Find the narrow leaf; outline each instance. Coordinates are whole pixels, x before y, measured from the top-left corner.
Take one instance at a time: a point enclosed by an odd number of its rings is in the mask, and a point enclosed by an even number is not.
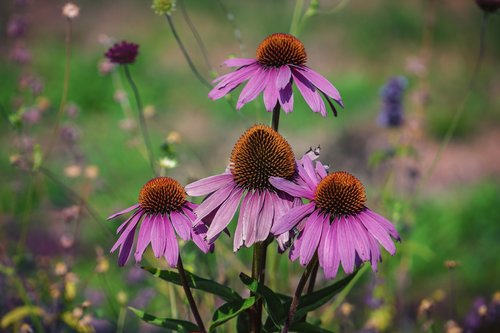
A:
[[[227,302],[235,301],[243,299],[235,291],[228,287],[211,280],[200,277],[187,271],[186,270],[186,275],[189,287],[217,295]],[[177,272],[165,270],[160,270],[156,268],[148,267],[141,267],[145,270],[149,272],[155,276],[166,281],[179,285],[181,285],[180,275]]]
[[[258,281],[243,273],[240,273],[240,279],[247,287],[251,291],[264,299],[264,304],[267,312],[271,318],[274,323],[279,327],[283,324],[286,317],[285,309],[278,295],[268,287],[258,282]]]
[[[348,284],[356,275],[358,271],[338,281],[331,285],[326,287],[303,296],[300,298],[296,313],[295,314],[294,319],[301,318],[309,312],[314,310],[325,304],[345,287],[348,285]]]
[[[144,311],[130,307],[128,308],[141,319],[146,322],[150,324],[169,329],[179,332],[183,333],[187,333],[195,331],[199,331],[198,326],[193,323],[187,321],[174,319],[164,318],[159,318],[150,314],[144,312]]]
[[[234,318],[244,311],[248,309],[255,304],[256,298],[252,296],[246,299],[242,299],[230,302],[224,304],[216,310],[213,316],[211,325],[208,331],[212,332],[218,326]]]

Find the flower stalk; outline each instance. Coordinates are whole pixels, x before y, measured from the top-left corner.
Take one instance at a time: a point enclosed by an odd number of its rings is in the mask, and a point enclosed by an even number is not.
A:
[[[207,332],[204,325],[203,320],[202,320],[196,304],[190,289],[188,283],[186,275],[180,255],[179,254],[177,266],[182,286],[186,295],[190,307],[193,315],[198,326],[201,332],[205,333]]]
[[[135,98],[138,111],[139,122],[142,136],[146,147],[148,158],[152,172],[156,177],[157,175],[154,164],[154,157],[151,143],[145,119],[143,107],[139,92],[137,87],[131,75],[128,65],[124,64],[123,66],[125,75],[129,84],[132,89]]]

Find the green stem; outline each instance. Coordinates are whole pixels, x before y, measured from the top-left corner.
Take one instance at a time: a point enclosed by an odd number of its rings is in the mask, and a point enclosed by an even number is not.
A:
[[[290,34],[296,36],[298,35],[299,31],[299,24],[304,4],[304,0],[296,0],[293,14],[290,29]]]
[[[142,103],[138,89],[135,83],[132,78],[129,68],[126,63],[123,67],[127,80],[133,91],[136,102],[136,105],[138,109],[139,122],[143,138],[146,148],[151,169],[154,175],[157,176],[154,164],[154,157],[151,143],[147,128],[147,127],[144,115],[144,111]]]
[[[207,332],[204,325],[203,320],[202,320],[197,307],[190,289],[188,283],[186,275],[181,258],[180,253],[179,256],[177,266],[181,282],[183,288],[189,303],[192,313],[199,328],[201,332],[205,333]]]
[[[255,243],[253,249],[252,274],[252,278],[263,284],[265,279],[265,270],[267,250],[267,241]],[[261,299],[256,301],[249,313],[250,317],[251,333],[260,333],[262,326],[262,306],[263,304]]]
[[[176,30],[171,17],[169,14],[165,14],[165,16],[172,32],[176,41],[182,52],[191,70],[202,84],[206,86],[207,88],[211,89],[212,87],[210,83],[201,75],[192,61],[185,47]]]
[[[308,279],[316,264],[318,259],[316,254],[309,263],[303,273],[300,279],[291,302],[290,309],[283,328],[282,333],[288,333],[290,328],[291,323],[293,322],[293,318],[296,312],[300,297]]]
[[[272,117],[272,121],[271,126],[273,130],[278,131],[280,114],[280,105],[278,101],[276,104],[276,105],[273,110]]]

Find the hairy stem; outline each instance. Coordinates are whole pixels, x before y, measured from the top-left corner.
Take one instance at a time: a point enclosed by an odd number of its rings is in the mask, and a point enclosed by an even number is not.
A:
[[[294,294],[290,307],[288,315],[285,321],[285,324],[283,328],[282,333],[288,333],[299,302],[303,290],[310,275],[313,270],[315,265],[318,260],[316,254],[313,259],[309,263],[303,273],[300,279]]]
[[[169,14],[165,14],[167,21],[176,41],[182,52],[191,70],[201,83],[210,89],[212,88],[211,84],[201,75],[192,61],[186,48],[185,47],[176,30],[171,17]]]
[[[193,315],[198,326],[201,332],[205,333],[207,332],[204,325],[203,320],[202,320],[197,307],[194,299],[190,289],[188,283],[186,275],[181,258],[180,253],[179,255],[177,266],[182,286],[186,295],[190,307]]]
[[[123,65],[125,75],[129,84],[132,89],[135,98],[138,111],[139,122],[141,131],[146,148],[148,156],[149,163],[152,171],[156,177],[157,175],[154,164],[154,157],[151,143],[144,115],[144,112],[142,103],[138,89],[135,83],[132,78],[129,68],[127,64]]]

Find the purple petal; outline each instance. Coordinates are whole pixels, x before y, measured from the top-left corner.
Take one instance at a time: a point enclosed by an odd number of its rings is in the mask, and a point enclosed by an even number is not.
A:
[[[349,274],[353,272],[354,268],[355,260],[354,235],[348,232],[347,223],[348,223],[344,217],[340,217],[337,222],[338,223],[337,230],[337,239],[339,252],[342,265],[345,273]]]
[[[164,254],[166,241],[166,228],[170,223],[167,216],[163,216],[159,214],[154,216],[152,220],[151,239],[152,247],[155,257],[160,258]]]
[[[279,91],[279,98],[280,104],[282,107],[285,113],[288,113],[293,111],[293,107],[294,103],[293,97],[292,82],[290,81],[286,86],[286,87],[280,90]]]
[[[297,70],[293,69],[292,72],[294,79],[295,84],[296,83],[297,87],[304,98],[306,102],[312,110],[314,112],[321,112],[322,115],[325,116],[327,115],[323,101],[313,85],[306,79]]]
[[[307,80],[308,80],[317,88],[333,99],[343,107],[342,99],[338,91],[329,81],[319,74],[311,69],[305,66],[299,68],[301,72]]]
[[[120,250],[119,255],[118,265],[120,266],[124,266],[130,256],[131,250],[133,244],[135,231],[135,226],[134,229],[128,235],[123,245]]]
[[[330,217],[331,216],[327,215],[323,217],[321,236],[317,251],[318,251],[318,257],[320,266],[323,267],[328,264],[328,259],[330,259],[325,256],[325,245],[326,237],[330,228]]]
[[[189,184],[185,187],[186,193],[191,196],[200,196],[208,194],[216,191],[224,187],[233,182],[233,175],[229,172],[221,174],[204,178]]]
[[[377,270],[378,261],[381,261],[381,254],[378,243],[376,242],[375,238],[371,235],[369,235],[368,238],[370,244],[371,260],[372,269],[375,273]]]
[[[248,215],[249,217],[247,206],[249,201],[251,197],[251,193],[247,193],[247,195],[243,198],[242,203],[240,207],[239,216],[236,230],[235,231],[233,245],[233,251],[235,252],[244,244],[243,230],[248,230]]]
[[[325,178],[327,175],[326,169],[325,168],[323,164],[319,161],[317,161],[316,164],[315,170],[318,175],[319,175],[321,179]]]
[[[270,230],[272,226],[274,217],[274,206],[273,201],[269,192],[265,191],[264,193],[263,191],[264,199],[263,205],[256,224],[257,231],[256,234],[256,241],[262,241],[266,240],[269,235]]]
[[[237,102],[236,109],[240,109],[247,103],[253,100],[263,91],[268,80],[268,72],[265,68],[260,68],[250,79],[246,85],[241,92],[241,93]]]
[[[151,235],[152,223],[151,216],[147,215],[143,220],[139,230],[137,242],[137,245],[135,253],[135,258],[136,262],[137,262],[141,261],[143,253],[149,244],[151,240]]]
[[[205,237],[204,235],[200,235],[193,231],[192,229],[191,233],[191,237],[193,241],[198,247],[202,252],[207,253],[210,251],[211,247],[211,245],[203,238]]]
[[[239,85],[243,82],[250,78],[261,67],[259,63],[256,63],[240,68],[233,72],[218,78],[219,83],[209,92],[208,97],[214,100],[218,99],[224,96],[233,90]]]
[[[307,156],[306,158],[303,158],[303,163],[304,169],[308,178],[310,182],[310,184],[313,184],[315,189],[316,188],[319,182],[319,180],[316,174],[313,164],[312,160]]]
[[[359,223],[357,218],[353,217],[348,217],[347,225],[349,230],[348,230],[354,237],[356,251],[358,255],[362,261],[370,261],[370,245],[366,229]]]
[[[165,247],[163,252],[164,256],[168,263],[170,267],[177,267],[177,265],[179,254],[179,250],[177,241],[172,225],[169,221],[165,221],[165,225],[164,229],[165,231]]]
[[[303,237],[303,232],[301,232],[298,236],[293,242],[292,246],[289,252],[289,256],[290,260],[294,261],[299,257],[301,250],[302,243]]]
[[[311,215],[307,221],[303,233],[303,243],[300,252],[300,263],[304,266],[308,264],[317,250],[318,245],[321,238],[321,234],[323,223],[324,218],[318,215],[318,211],[314,211]]]
[[[310,189],[304,188],[300,186],[295,183],[285,179],[277,177],[270,177],[269,182],[276,188],[289,194],[294,197],[303,197],[309,199],[314,199],[314,193]]]
[[[245,241],[245,245],[248,247],[252,246],[255,241],[257,232],[257,226],[256,222],[258,218],[263,205],[263,198],[259,192],[254,192],[252,196],[251,200],[248,204],[248,223],[246,224],[247,230],[243,229],[243,237]]]
[[[268,77],[266,85],[263,96],[264,102],[265,107],[268,112],[272,111],[276,105],[278,98],[278,91],[279,91],[276,87],[276,82],[278,74],[278,70],[274,68],[270,68]]]
[[[119,238],[112,248],[110,252],[114,252],[118,247],[119,246],[123,244],[130,233],[133,233],[137,224],[141,218],[143,214],[135,213],[130,219],[130,221],[128,225],[120,236]]]
[[[387,231],[385,228],[367,214],[362,211],[359,215],[359,220],[365,227],[372,236],[392,255],[394,255],[396,251],[396,248]]]
[[[277,220],[272,227],[271,231],[274,235],[278,235],[291,230],[307,215],[314,211],[315,207],[315,202],[310,202],[310,203],[292,208],[288,213]]]
[[[123,223],[118,227],[116,233],[119,234],[122,232],[123,228],[125,228],[129,223],[132,219],[139,215],[142,215],[144,210],[140,209],[135,212]]]
[[[184,215],[178,212],[174,211],[173,210],[170,214],[170,219],[177,234],[184,240],[189,240],[190,238],[191,231],[192,227],[192,224],[188,218]]]
[[[312,162],[310,158],[306,155],[304,155],[300,161],[296,165],[298,174],[303,182],[303,185],[307,188],[308,188],[311,195],[310,199],[313,200],[316,189],[318,182],[318,180],[315,174],[313,178],[312,179],[304,166],[305,164],[310,163],[312,167]]]
[[[337,247],[336,235],[337,233],[337,225],[338,219],[335,219],[331,224],[329,228],[328,233],[325,239],[324,248],[325,264],[324,268],[325,274],[325,278],[331,279],[335,277],[338,271],[340,264],[340,256]]]
[[[256,59],[246,58],[232,58],[225,60],[223,64],[228,67],[236,67],[247,66],[249,65],[257,62]]]
[[[392,237],[397,240],[400,241],[400,236],[393,224],[388,220],[384,217],[374,212],[369,209],[366,209],[363,213],[367,214],[374,220],[381,224]]]
[[[136,204],[114,214],[108,217],[107,220],[113,219],[119,216],[129,212],[141,206],[138,204]]]
[[[243,190],[237,187],[233,191],[227,199],[221,206],[218,210],[207,232],[207,239],[210,243],[220,232],[222,232],[230,222],[234,215],[238,207],[241,197]]]
[[[218,190],[205,199],[195,210],[195,214],[197,215],[197,219],[196,223],[200,221],[221,205],[229,196],[236,187],[236,183],[232,182],[224,187]]]
[[[276,80],[276,87],[278,90],[282,90],[286,88],[288,86],[287,85],[291,84],[291,71],[289,67],[285,65],[280,67],[279,70]]]

